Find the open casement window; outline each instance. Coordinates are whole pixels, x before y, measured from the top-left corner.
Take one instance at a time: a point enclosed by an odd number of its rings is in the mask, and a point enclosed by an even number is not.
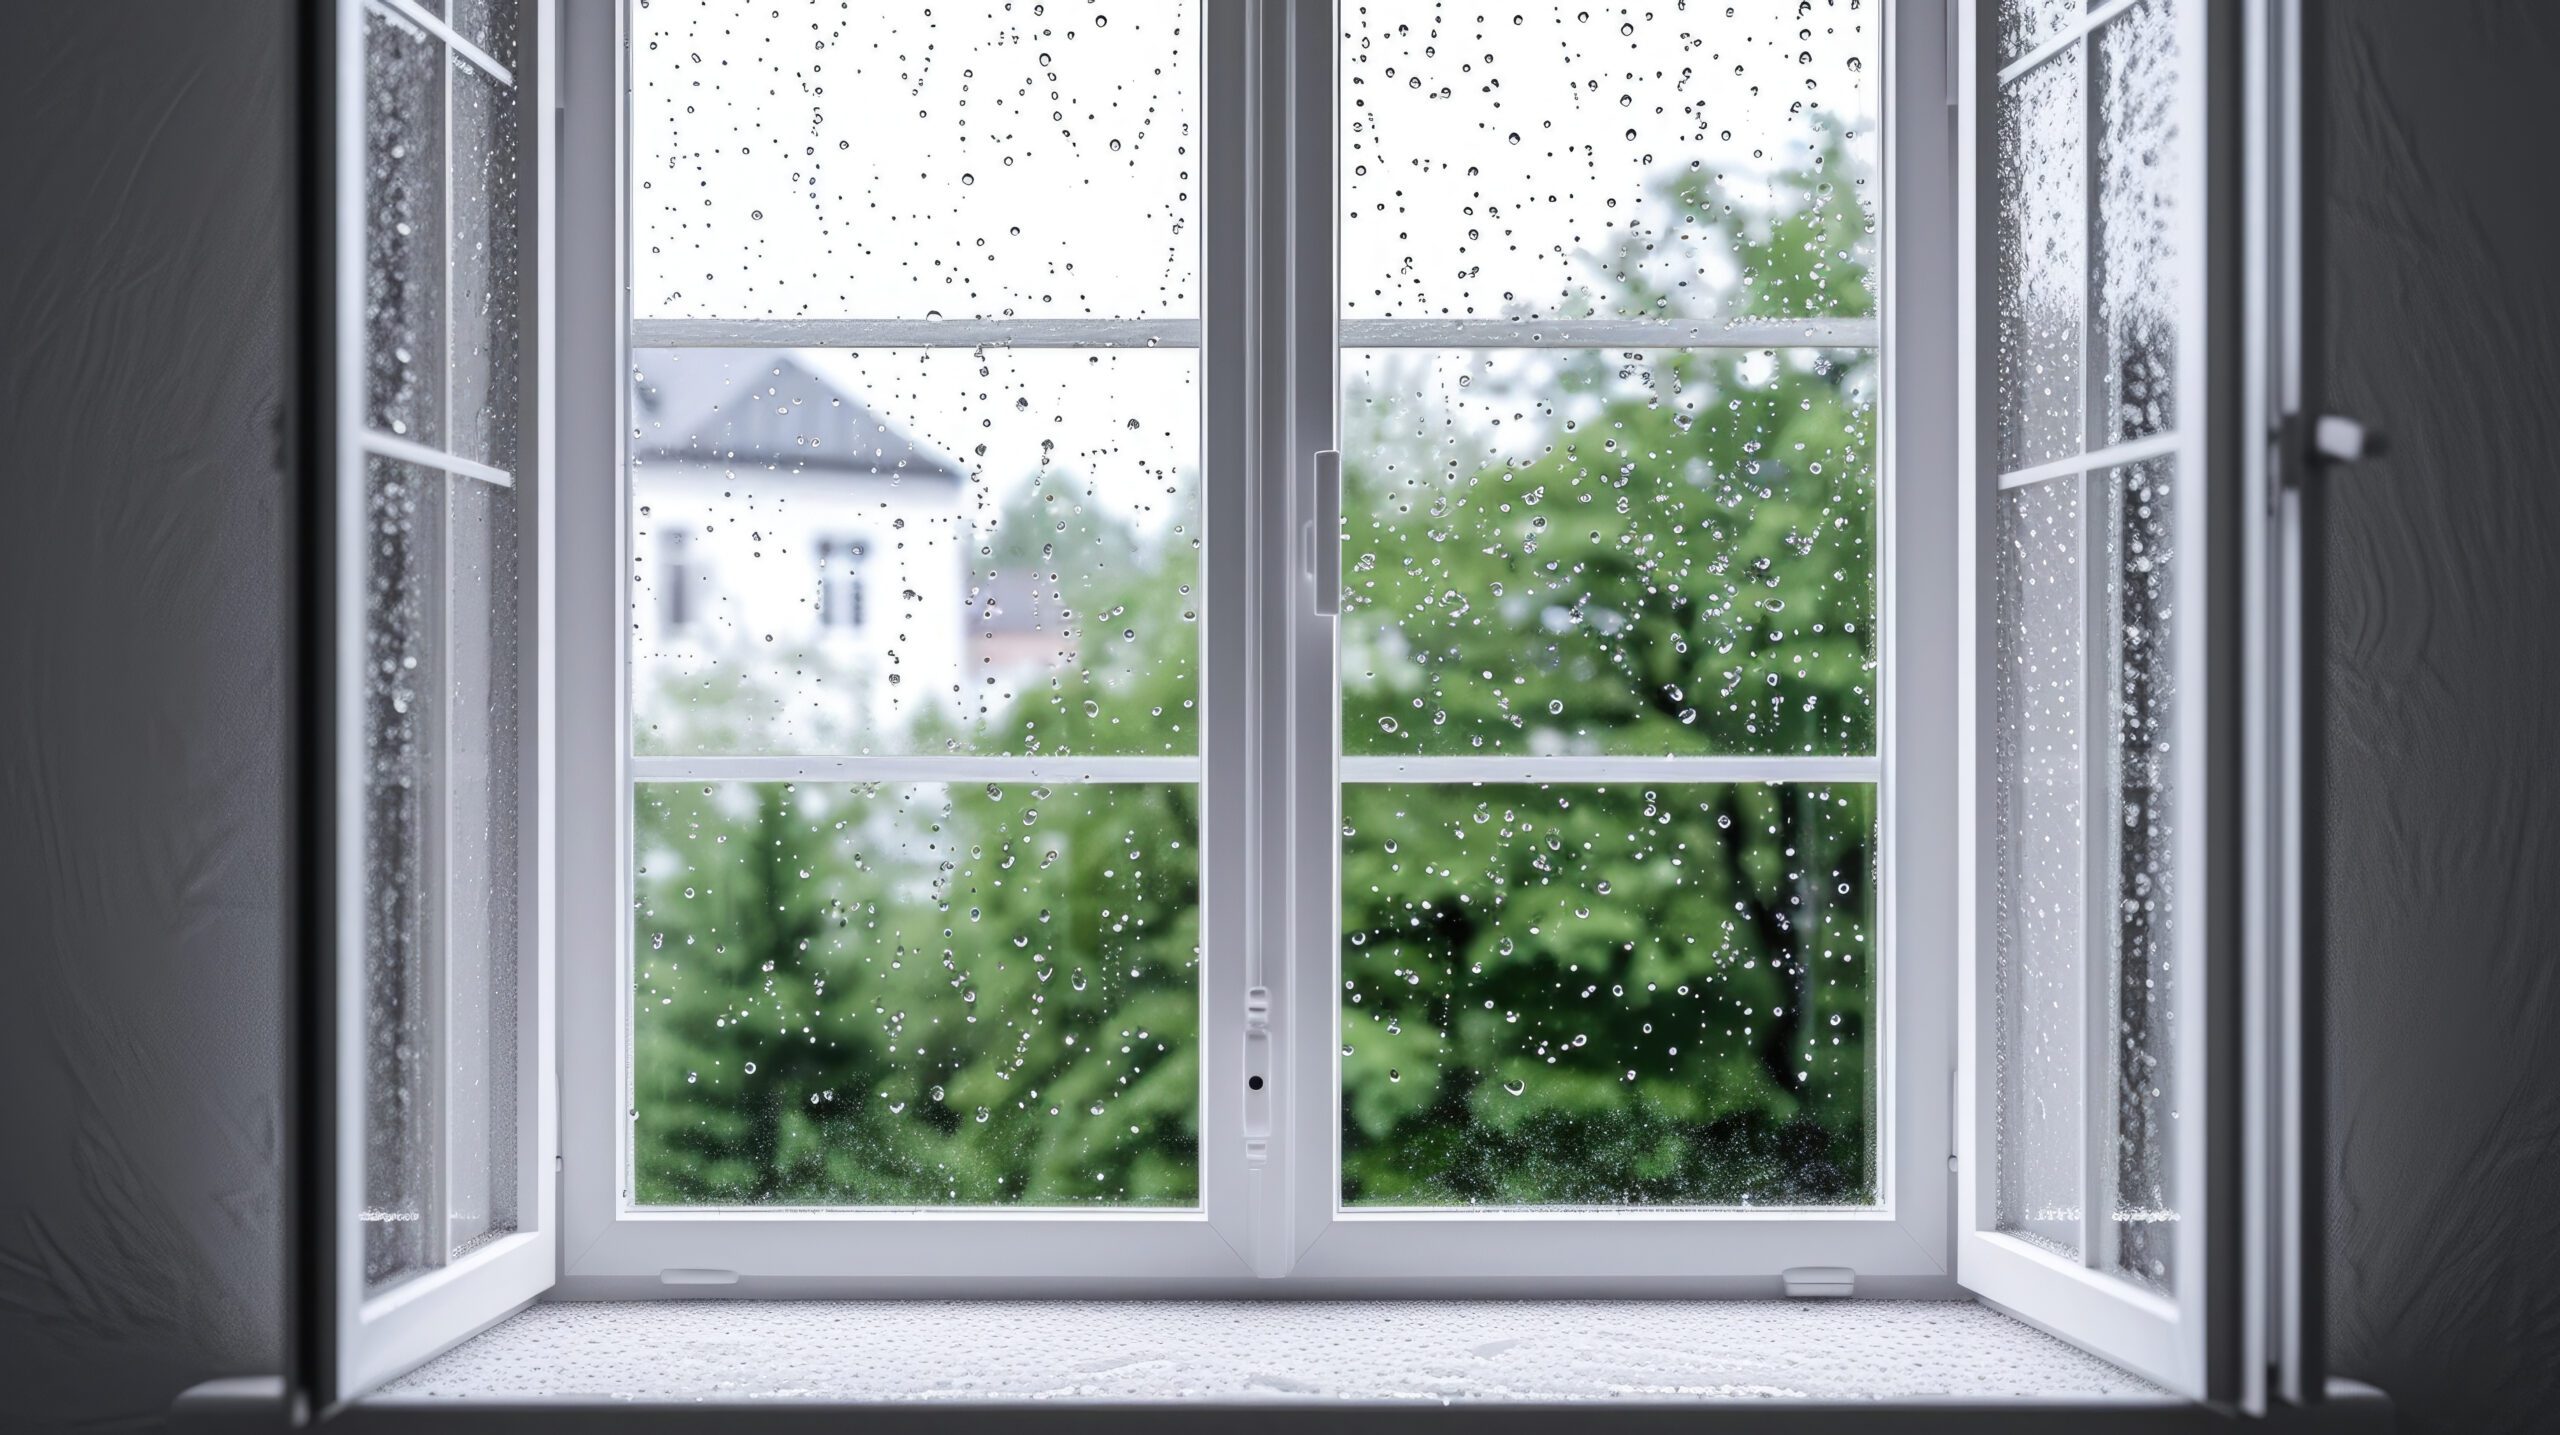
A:
[[[305,1245],[315,1299],[305,1387],[321,1409],[365,1390],[513,1310],[552,1282],[555,1267],[546,802],[548,778],[539,543],[548,526],[535,297],[545,244],[534,195],[548,128],[538,4],[495,0],[345,0],[314,23],[333,98],[330,233],[322,238],[333,395],[321,398],[326,549],[314,557],[335,583],[321,633],[331,706],[318,724],[328,758],[325,850],[333,851],[310,1050],[314,1176]]]
[[[697,0],[500,7],[349,0],[337,16],[336,915],[322,1069],[328,1399],[359,1391],[551,1288],[560,1297],[937,1295],[1980,1295],[2181,1392],[2247,1398],[2301,1280],[2311,1245],[2239,1150],[2244,1118],[2299,1155],[2264,1036],[2301,1029],[2264,959],[2293,934],[2258,892],[2281,863],[2241,719],[2268,655],[2267,462],[2237,435],[2283,406],[2239,361],[2238,21],[2198,0],[2029,7],[1854,3],[1446,12],[1292,3],[739,5]]]
[[[2299,1303],[2271,1319],[2267,1291],[2300,1290],[2304,1237],[2265,1177],[2306,1139],[2299,1103],[2267,1121],[2304,1070],[2280,1070],[2292,986],[2271,984],[2269,960],[2292,925],[2271,894],[2300,873],[2286,855],[2284,734],[2299,721],[2267,645],[2270,621],[2299,622],[2269,525],[2270,450],[2281,401],[2260,378],[2288,258],[2270,243],[2282,207],[2269,201],[2273,8],[2165,0],[2008,0],[1965,7],[1959,102],[1967,218],[1964,452],[1965,855],[1958,1277],[1981,1296],[2185,1394],[2260,1402],[2271,1337],[2301,1359]]]

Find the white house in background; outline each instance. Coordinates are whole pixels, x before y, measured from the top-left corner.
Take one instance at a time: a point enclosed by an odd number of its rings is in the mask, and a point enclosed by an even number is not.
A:
[[[963,461],[886,421],[856,398],[850,375],[832,374],[834,355],[813,351],[654,350],[636,354],[632,423],[635,703],[645,722],[651,712],[647,684],[672,684],[679,692],[706,679],[750,671],[777,699],[763,751],[807,751],[849,739],[855,751],[901,751],[900,733],[929,712],[966,722],[981,703],[1072,657],[1072,640],[1036,628],[1027,578],[999,572],[977,553],[995,516]]]

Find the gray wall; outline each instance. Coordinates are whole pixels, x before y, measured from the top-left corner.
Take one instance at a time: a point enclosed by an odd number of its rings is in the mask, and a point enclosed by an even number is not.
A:
[[[107,1429],[150,1422],[177,1390],[203,1376],[278,1368],[278,1114],[284,502],[273,421],[283,390],[289,176],[285,7],[68,0],[11,8],[12,82],[0,89],[0,196],[0,580],[0,963],[0,1424]],[[2337,1366],[2390,1388],[2411,1432],[2517,1432],[2560,1425],[2560,940],[2546,914],[2560,897],[2560,667],[2549,654],[2560,584],[2560,318],[2547,105],[2560,64],[2560,9],[2518,4],[2333,6],[2324,64],[2331,83],[2331,369],[2338,403],[2393,430],[2400,455],[2337,478],[2330,536],[2331,816],[2334,1336]]]
[[[2330,373],[2335,405],[2388,428],[2396,455],[2335,478],[2328,544],[2330,947],[2332,1345],[2339,1368],[2382,1384],[2402,1403],[2405,1431],[2462,1433],[2560,1429],[2560,752],[2560,659],[2560,281],[2552,100],[2560,75],[2560,5],[2512,0],[2501,4],[2331,4],[2327,42]]]
[[[0,1262],[0,1428],[113,1428],[158,1418],[177,1389],[211,1374],[276,1368],[280,1357],[279,1192],[282,948],[284,483],[277,461],[277,406],[284,392],[290,174],[285,6],[52,0],[6,7],[9,74],[0,96],[0,666]]]

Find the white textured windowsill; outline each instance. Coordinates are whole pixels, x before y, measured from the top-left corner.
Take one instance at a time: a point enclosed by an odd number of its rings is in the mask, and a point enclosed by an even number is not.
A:
[[[538,1401],[1024,1405],[1402,1405],[1744,1402],[2009,1401],[2161,1404],[2160,1389],[1983,1306],[1967,1302],[1839,1301],[1161,1301],[659,1302],[538,1305],[386,1387],[375,1400],[409,1403],[468,1398]]]

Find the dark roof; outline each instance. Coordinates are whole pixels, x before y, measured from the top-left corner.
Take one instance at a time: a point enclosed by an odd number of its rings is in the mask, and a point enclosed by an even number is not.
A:
[[[968,475],[964,463],[886,420],[795,352],[705,350],[646,350],[635,355],[634,408],[636,458],[770,467],[793,472],[862,474],[956,483]]]

